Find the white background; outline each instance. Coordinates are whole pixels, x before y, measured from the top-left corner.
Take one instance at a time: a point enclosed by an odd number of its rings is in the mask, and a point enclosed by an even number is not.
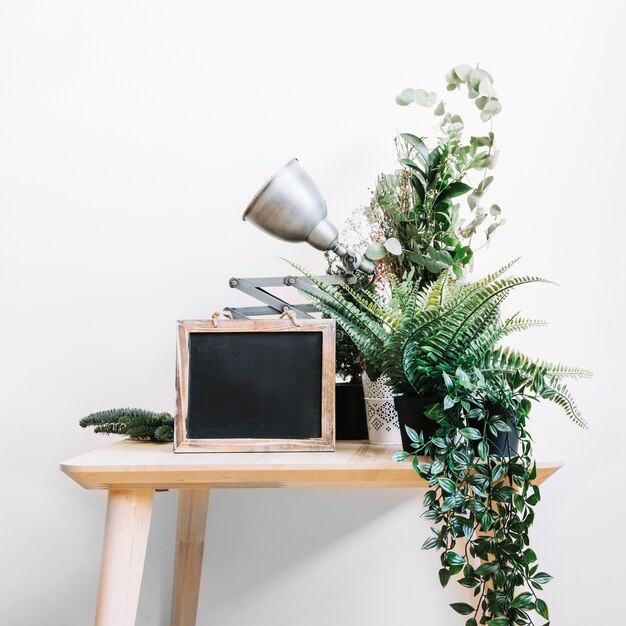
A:
[[[494,121],[501,155],[490,197],[501,205],[508,224],[476,261],[479,274],[522,254],[519,270],[558,280],[562,288],[528,287],[510,306],[553,323],[516,340],[530,354],[589,367],[597,376],[572,386],[593,428],[583,433],[554,408],[541,405],[531,417],[540,459],[564,459],[567,466],[545,485],[532,538],[542,566],[556,578],[545,590],[555,625],[586,626],[593,621],[615,623],[622,613],[624,390],[623,276],[624,254],[624,39],[621,6],[614,2],[295,2],[36,2],[0,1],[0,262],[1,286],[0,623],[4,626],[84,626],[92,622],[105,508],[105,493],[84,491],[57,470],[59,461],[108,442],[78,427],[79,418],[95,410],[125,406],[174,411],[175,320],[204,317],[225,305],[252,303],[227,288],[229,276],[284,275],[283,255],[321,271],[322,257],[310,248],[275,241],[239,219],[250,197],[277,167],[296,155],[323,190],[333,220],[340,225],[352,208],[366,202],[378,172],[395,168],[393,139],[397,131],[433,135],[431,112],[395,106],[394,95],[407,86],[443,90],[443,76],[452,65],[478,62],[492,73],[504,110]],[[446,604],[465,599],[457,584],[441,590],[436,579],[437,555],[418,550],[428,533],[416,494],[406,492],[216,491],[211,500],[199,624],[238,625],[389,624],[407,620],[449,626],[465,623]],[[173,548],[175,494],[157,495],[137,624],[168,624]],[[451,107],[472,119],[476,110],[459,94],[444,94]]]

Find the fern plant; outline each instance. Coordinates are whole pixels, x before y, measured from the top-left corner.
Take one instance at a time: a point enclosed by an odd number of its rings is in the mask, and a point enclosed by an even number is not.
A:
[[[448,273],[442,273],[434,283],[421,288],[409,277],[402,282],[390,276],[391,298],[387,300],[375,293],[357,290],[345,285],[335,286],[326,284],[299,266],[293,265],[310,279],[315,289],[303,290],[303,294],[316,303],[322,312],[334,318],[363,354],[366,362],[387,375],[395,391],[423,396],[445,396],[447,378],[459,369],[474,377],[488,381],[485,391],[493,401],[502,400],[502,385],[523,391],[527,400],[548,399],[562,408],[570,419],[582,427],[586,425],[564,379],[589,376],[585,370],[534,360],[516,351],[499,346],[499,342],[510,334],[546,324],[542,321],[526,319],[518,315],[505,319],[501,318],[500,307],[512,290],[522,285],[551,282],[535,276],[505,277],[514,261],[483,279],[469,284],[449,279]]]
[[[446,272],[430,285],[420,289],[410,278],[402,282],[391,279],[392,294],[388,302],[370,293],[358,293],[348,287],[329,286],[304,271],[315,287],[304,292],[325,313],[335,318],[365,356],[388,376],[396,391],[435,398],[426,415],[437,423],[436,434],[427,440],[423,433],[406,427],[413,451],[394,454],[399,462],[411,457],[414,469],[430,486],[424,497],[424,517],[432,523],[433,536],[424,541],[423,548],[440,550],[439,580],[444,587],[455,576],[461,585],[474,590],[475,603],[452,603],[453,610],[467,617],[464,625],[512,626],[537,624],[535,614],[549,621],[548,604],[537,594],[552,577],[538,568],[536,555],[529,545],[529,530],[534,520],[534,508],[540,497],[527,422],[532,402],[544,399],[556,403],[578,426],[587,427],[564,379],[590,376],[585,370],[532,359],[499,343],[507,336],[545,323],[516,315],[503,319],[499,309],[510,292],[521,285],[549,281],[536,277],[505,277],[511,263],[483,279],[472,283],[453,281]],[[519,448],[495,449],[492,440],[498,433],[514,430],[520,441]]]

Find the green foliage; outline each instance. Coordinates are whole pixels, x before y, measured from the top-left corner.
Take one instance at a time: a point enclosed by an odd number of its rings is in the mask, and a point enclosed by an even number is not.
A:
[[[158,413],[141,409],[129,408],[114,409],[97,412],[81,419],[79,423],[81,427],[94,427],[94,432],[99,433],[125,435],[132,439],[141,440],[163,442],[173,441],[174,425],[174,419],[168,412]]]
[[[512,289],[528,284],[549,282],[537,276],[504,277],[511,263],[483,279],[469,284],[454,280],[444,273],[433,283],[419,289],[411,276],[403,282],[390,277],[392,291],[390,301],[375,294],[353,289],[347,286],[330,286],[298,267],[315,284],[316,288],[302,292],[317,304],[323,313],[334,318],[362,353],[367,363],[387,375],[396,392],[438,397],[448,405],[451,401],[450,391],[456,377],[465,389],[471,389],[489,401],[510,406],[515,412],[523,402],[525,414],[530,410],[530,401],[544,399],[552,401],[563,409],[569,418],[581,426],[586,425],[563,378],[590,376],[585,370],[536,360],[499,345],[500,340],[513,333],[544,325],[542,321],[530,320],[516,315],[507,319],[501,319],[500,306]]]
[[[369,222],[371,242],[364,254],[378,263],[380,275],[391,274],[400,279],[412,270],[414,280],[424,283],[433,280],[444,270],[453,272],[456,277],[462,277],[465,268],[471,261],[476,250],[472,240],[483,227],[487,243],[504,220],[500,219],[501,209],[497,204],[485,205],[485,196],[494,179],[489,173],[496,165],[495,137],[492,127],[486,136],[463,138],[464,122],[460,116],[446,112],[444,102],[440,101],[434,112],[441,120],[439,126],[440,133],[434,146],[429,148],[424,138],[404,132],[395,140],[400,168],[395,173],[379,176],[370,204],[365,210]],[[493,77],[481,68],[461,65],[454,68],[446,77],[447,85],[454,89],[466,86],[468,95],[477,105],[482,122],[489,122],[502,109],[493,87]],[[436,93],[418,89],[405,89],[395,100],[403,107],[413,102],[430,108],[436,101]],[[466,200],[469,219],[461,218],[461,199]]]
[[[339,328],[336,335],[335,366],[336,375],[343,382],[360,382],[360,377],[363,371],[364,367],[362,356],[357,347],[350,337],[343,331]],[[329,275],[343,275],[345,271],[343,264],[339,261],[337,256],[326,252],[325,255],[327,262],[327,269],[326,273]],[[358,289],[367,289],[367,283],[369,279],[359,276]]]
[[[577,425],[586,425],[563,379],[590,376],[585,370],[533,359],[498,344],[509,334],[545,324],[516,315],[503,320],[499,308],[511,290],[523,285],[547,281],[537,277],[506,277],[511,263],[483,279],[469,284],[451,278],[446,271],[434,282],[420,289],[410,276],[403,282],[390,276],[392,291],[390,300],[344,287],[329,287],[308,274],[317,287],[304,293],[346,330],[367,359],[388,376],[397,391],[436,398],[427,415],[437,422],[436,434],[427,440],[422,432],[407,428],[413,451],[395,453],[394,460],[405,461],[412,456],[414,469],[430,486],[424,497],[424,517],[432,523],[433,536],[424,541],[423,548],[440,551],[439,580],[444,587],[454,578],[460,585],[474,590],[475,604],[457,603],[450,605],[456,612],[469,617],[465,625],[509,626],[535,624],[532,613],[549,620],[548,605],[537,594],[552,577],[539,569],[535,552],[529,546],[529,532],[540,495],[530,439],[526,427],[532,401],[546,399],[558,404]],[[497,449],[492,441],[498,434],[514,430],[519,440],[519,448]],[[483,564],[474,567],[478,558]]]

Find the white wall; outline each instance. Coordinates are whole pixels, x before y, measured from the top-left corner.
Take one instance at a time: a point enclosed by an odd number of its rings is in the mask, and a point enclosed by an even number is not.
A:
[[[332,216],[339,224],[353,206],[366,202],[377,173],[394,167],[393,138],[397,130],[430,134],[431,116],[394,105],[394,96],[405,86],[442,88],[443,75],[454,64],[479,62],[494,74],[504,110],[495,123],[502,155],[492,190],[509,223],[477,263],[482,273],[522,253],[521,269],[558,280],[563,288],[527,288],[513,305],[554,324],[518,340],[532,354],[588,366],[597,378],[573,386],[593,428],[583,433],[552,407],[539,407],[532,419],[540,459],[564,458],[567,466],[545,486],[533,537],[543,567],[556,577],[546,590],[555,625],[582,626],[621,614],[623,449],[624,442],[622,293],[624,266],[624,47],[622,6],[610,1],[501,3],[453,2],[109,2],[4,0],[0,5],[1,406],[4,431],[0,446],[0,623],[7,626],[85,626],[93,615],[105,501],[104,493],[83,491],[57,470],[59,461],[107,442],[76,425],[79,418],[95,410],[126,405],[173,411],[175,320],[207,316],[222,306],[248,302],[227,288],[227,277],[285,273],[280,255],[322,269],[316,251],[272,240],[239,219],[247,202],[269,173],[295,155],[324,190]],[[221,491],[212,496],[199,624],[235,625],[384,624],[407,619],[450,626],[464,623],[445,605],[462,597],[461,588],[438,589],[435,554],[418,550],[429,529],[419,517],[419,498],[410,492],[243,491]],[[138,624],[168,624],[175,495],[157,495]]]

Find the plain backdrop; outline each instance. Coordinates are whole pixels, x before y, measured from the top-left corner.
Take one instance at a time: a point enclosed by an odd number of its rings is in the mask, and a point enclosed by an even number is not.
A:
[[[532,536],[542,567],[556,578],[545,590],[555,626],[618,621],[623,608],[624,356],[623,308],[624,260],[624,46],[622,6],[614,2],[320,2],[0,1],[0,385],[3,434],[0,441],[0,623],[4,626],[85,626],[93,620],[106,494],[84,491],[57,470],[59,461],[111,441],[77,427],[79,418],[96,410],[124,406],[174,411],[175,320],[207,317],[222,306],[253,303],[228,288],[229,276],[281,275],[289,271],[280,256],[322,271],[324,259],[311,248],[274,241],[239,218],[263,180],[289,159],[297,156],[324,193],[332,219],[340,226],[353,208],[367,203],[378,173],[396,168],[393,139],[398,131],[433,136],[432,112],[393,103],[403,87],[434,89],[475,125],[476,111],[463,95],[445,93],[444,75],[454,64],[478,63],[492,73],[504,111],[493,122],[501,155],[490,194],[509,222],[477,258],[475,276],[523,255],[517,271],[547,276],[562,287],[526,287],[506,306],[550,321],[552,326],[517,337],[514,343],[534,356],[586,366],[596,377],[572,386],[592,428],[582,432],[555,408],[544,404],[533,411],[532,428],[540,460],[564,459],[566,467],[545,485]],[[441,591],[436,574],[438,555],[418,549],[429,533],[416,491],[340,491],[236,490],[212,494],[198,624],[292,626],[417,622],[453,626],[465,623],[446,604],[466,598],[458,584]],[[169,624],[176,495],[157,494],[137,624]]]

